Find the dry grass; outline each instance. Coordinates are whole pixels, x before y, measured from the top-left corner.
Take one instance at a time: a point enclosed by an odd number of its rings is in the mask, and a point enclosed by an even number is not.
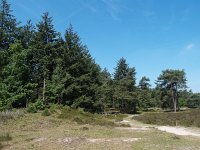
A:
[[[10,119],[14,119],[20,117],[24,115],[24,111],[22,110],[18,110],[14,111],[6,110],[8,111],[4,111],[0,112],[0,123],[6,122],[6,121]]]
[[[3,132],[10,133],[12,140],[6,142],[2,142],[4,149],[11,150],[25,150],[30,149],[43,150],[43,149],[47,150],[58,149],[62,150],[66,149],[70,150],[74,149],[81,150],[99,150],[103,149],[114,150],[132,150],[130,149],[139,150],[146,149],[150,150],[171,149],[169,150],[177,149],[184,150],[188,149],[199,150],[200,148],[199,138],[188,137],[184,137],[178,136],[175,139],[174,135],[159,131],[153,128],[145,131],[126,130],[118,129],[112,126],[105,126],[90,124],[80,124],[70,119],[63,119],[57,118],[64,112],[48,116],[42,116],[41,113],[29,114],[25,114],[24,116],[14,120],[10,120],[0,125],[0,136]],[[111,123],[114,117],[108,116],[111,118]]]

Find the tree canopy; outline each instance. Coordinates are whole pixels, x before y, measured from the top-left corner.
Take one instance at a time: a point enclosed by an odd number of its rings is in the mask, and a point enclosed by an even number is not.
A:
[[[145,76],[140,79],[138,86],[136,78],[136,68],[133,66],[129,66],[125,58],[119,59],[114,70],[113,76],[106,68],[102,69],[95,61],[90,54],[86,45],[82,43],[81,39],[76,31],[74,31],[73,26],[70,24],[63,35],[54,29],[53,19],[48,12],[43,13],[39,22],[34,25],[29,19],[25,25],[21,25],[15,17],[7,0],[1,0],[0,5],[0,110],[16,108],[25,108],[34,107],[38,109],[48,108],[53,104],[66,105],[75,108],[82,108],[87,111],[94,112],[101,112],[112,109],[125,113],[134,113],[138,110],[147,110],[152,107],[171,108],[173,107],[175,112],[180,106],[195,107],[200,107],[200,97],[198,93],[194,93],[186,90],[186,75],[184,70],[177,70],[165,69],[160,75],[157,80],[157,87],[151,87],[149,78]]]

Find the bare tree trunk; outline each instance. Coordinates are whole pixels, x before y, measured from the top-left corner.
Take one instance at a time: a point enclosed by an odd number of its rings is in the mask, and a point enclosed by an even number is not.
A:
[[[172,96],[174,108],[174,112],[176,112],[176,101],[175,94],[173,88],[173,86],[171,84]]]
[[[112,107],[115,108],[115,101],[113,97],[112,100]]]
[[[177,110],[176,106],[177,108],[177,102],[175,96],[173,96],[174,102],[174,112],[176,112],[176,108]]]
[[[45,102],[45,96],[46,86],[45,79],[44,77],[43,84],[43,102]]]

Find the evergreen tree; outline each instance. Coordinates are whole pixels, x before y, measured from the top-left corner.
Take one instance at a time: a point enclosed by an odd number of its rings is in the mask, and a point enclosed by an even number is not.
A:
[[[35,37],[35,31],[36,33],[35,28],[35,27],[31,22],[31,20],[27,21],[27,24],[22,27],[21,28],[20,32],[20,36],[19,38],[21,42],[23,47],[26,48],[28,48],[32,44]]]
[[[135,68],[129,68],[127,64],[126,65],[126,60],[123,58],[121,58],[118,62],[117,66],[115,69],[114,78],[115,90],[114,94],[115,104],[115,108],[121,109],[119,110],[122,112],[132,113],[136,112],[136,102],[137,98],[136,98],[135,75],[136,75]]]
[[[151,107],[153,106],[151,97],[150,83],[148,82],[150,81],[149,78],[148,78],[144,76],[139,82],[138,97],[138,107],[141,109],[146,110]]]
[[[114,91],[114,83],[112,77],[111,79],[111,75],[106,68],[104,68],[101,73],[102,80],[101,93],[101,98],[103,102],[105,108],[114,108],[115,104],[114,103],[114,97],[113,99]]]
[[[168,70],[164,70],[162,73],[158,78],[157,82],[157,86],[161,88],[164,88],[169,91],[172,98],[172,102],[174,111],[175,113],[177,109],[178,99],[178,90],[186,88],[186,79],[184,70],[172,70],[166,69]]]
[[[118,61],[117,66],[115,69],[114,78],[114,80],[120,80],[127,76],[128,70],[128,66],[125,59],[123,58],[122,58]]]
[[[10,8],[10,4],[7,3],[7,0],[1,0],[0,7],[0,49],[7,49],[9,48],[9,44],[14,43],[14,41],[18,34],[18,30],[17,27],[18,23],[17,23],[15,18],[12,14],[12,10]]]
[[[52,75],[55,68],[55,56],[53,55],[55,50],[55,46],[58,38],[58,33],[54,30],[52,17],[49,17],[49,12],[48,14],[47,12],[43,14],[42,19],[37,25],[37,31],[34,40],[33,40],[31,64],[34,66],[30,67],[33,69],[36,82],[38,85],[38,91],[37,89],[38,98],[43,100],[43,102],[48,103],[47,97],[45,97],[46,88],[46,84],[48,80],[51,80]]]
[[[15,44],[11,44],[9,49],[11,56],[11,60],[8,65],[4,68],[3,73],[4,80],[3,81],[0,86],[1,90],[0,88],[1,93],[0,94],[1,100],[0,100],[6,108],[19,107],[26,107],[28,104],[28,102],[33,100],[34,98],[34,91],[35,85],[30,79],[30,74],[31,70],[29,68],[27,61],[27,51],[23,49],[21,43],[13,43]]]

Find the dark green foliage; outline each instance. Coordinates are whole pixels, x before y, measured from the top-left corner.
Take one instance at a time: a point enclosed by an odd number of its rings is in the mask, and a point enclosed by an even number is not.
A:
[[[178,125],[185,126],[193,126],[200,127],[200,110],[198,109],[194,110],[190,110],[178,112],[177,113],[171,112],[170,113],[168,112],[151,113],[147,113],[137,116],[136,116],[133,118],[137,120],[149,124],[166,125],[174,126]]]
[[[101,73],[102,86],[101,86],[99,91],[100,93],[99,92],[100,97],[99,99],[100,99],[103,105],[104,109],[107,108],[111,108],[113,107],[114,109],[114,100],[113,96],[114,94],[114,83],[112,77],[111,79],[111,75],[105,67],[104,69]]]
[[[150,82],[149,78],[145,77],[141,77],[143,78],[139,81],[138,96],[138,107],[143,110],[146,110],[151,107],[154,107],[154,105],[151,98],[151,93],[150,86],[149,82]]]
[[[29,104],[29,106],[27,108],[27,112],[32,113],[37,113],[37,109],[35,105],[33,103]]]
[[[185,105],[190,108],[200,108],[200,93],[195,93],[195,94],[190,92],[188,95],[187,99],[186,100],[186,104]]]
[[[0,7],[0,111],[16,108],[27,108],[27,112],[37,112],[37,110],[43,110],[50,107],[53,113],[55,109],[50,105],[66,105],[76,109],[81,107],[86,111],[99,113],[108,110],[116,110],[116,112],[131,113],[135,113],[137,108],[141,110],[147,110],[151,107],[172,108],[176,106],[179,108],[184,106],[193,107],[200,107],[199,94],[194,94],[185,90],[186,85],[185,72],[182,70],[166,70],[159,76],[156,88],[150,89],[149,79],[145,77],[142,78],[138,86],[136,86],[136,71],[134,67],[129,67],[124,58],[119,59],[115,70],[113,79],[107,69],[102,70],[95,62],[91,56],[86,45],[83,44],[79,36],[73,29],[72,25],[67,28],[63,37],[54,28],[53,19],[47,12],[42,15],[41,19],[36,25],[32,24],[30,20],[24,26],[20,26],[12,12],[9,5],[6,0],[1,0]]]
[[[178,100],[178,91],[181,89],[185,89],[187,87],[186,84],[186,79],[184,70],[172,70],[168,69],[161,72],[163,73],[158,77],[157,83],[157,87],[163,89],[168,93],[170,93],[167,95],[171,95],[172,102],[174,111],[176,112],[177,108]]]
[[[53,20],[46,11],[43,15],[41,21],[35,27],[29,20],[26,25],[21,27],[17,27],[16,19],[11,13],[10,6],[6,0],[2,0],[0,14],[1,22],[1,31],[0,39],[1,43],[0,58],[0,82],[0,110],[20,107],[28,107],[28,112],[35,112],[43,109],[50,104],[62,104],[71,106],[75,108],[82,107],[87,111],[98,112],[102,111],[103,107],[99,99],[100,95],[100,87],[102,84],[100,72],[100,68],[91,57],[86,46],[82,44],[80,39],[77,33],[73,31],[72,25],[66,30],[65,41],[61,38],[60,34],[55,31],[53,24]]]
[[[118,62],[114,76],[114,96],[113,94],[114,102],[114,108],[116,108],[120,110],[121,112],[130,113],[135,113],[136,111],[137,96],[136,94],[135,77],[136,73],[135,68],[129,68],[127,64],[126,65],[126,60],[123,58],[121,58]]]
[[[1,51],[3,48],[4,50],[8,49],[10,44],[14,43],[14,42],[18,35],[18,31],[17,27],[18,23],[17,23],[15,18],[12,14],[12,9],[11,11],[10,6],[7,2],[7,0],[2,0],[0,4],[0,47]]]
[[[30,74],[31,70],[29,69],[27,57],[27,51],[23,50],[23,48],[20,43],[13,43],[15,44],[11,44],[9,49],[10,55],[10,61],[6,67],[5,65],[5,67],[2,74],[3,74],[3,80],[0,84],[0,88],[2,88],[0,95],[2,103],[8,108],[17,107],[26,107],[28,103],[28,101],[31,101],[34,96],[34,89],[36,85],[37,84],[31,83],[30,76]]]

